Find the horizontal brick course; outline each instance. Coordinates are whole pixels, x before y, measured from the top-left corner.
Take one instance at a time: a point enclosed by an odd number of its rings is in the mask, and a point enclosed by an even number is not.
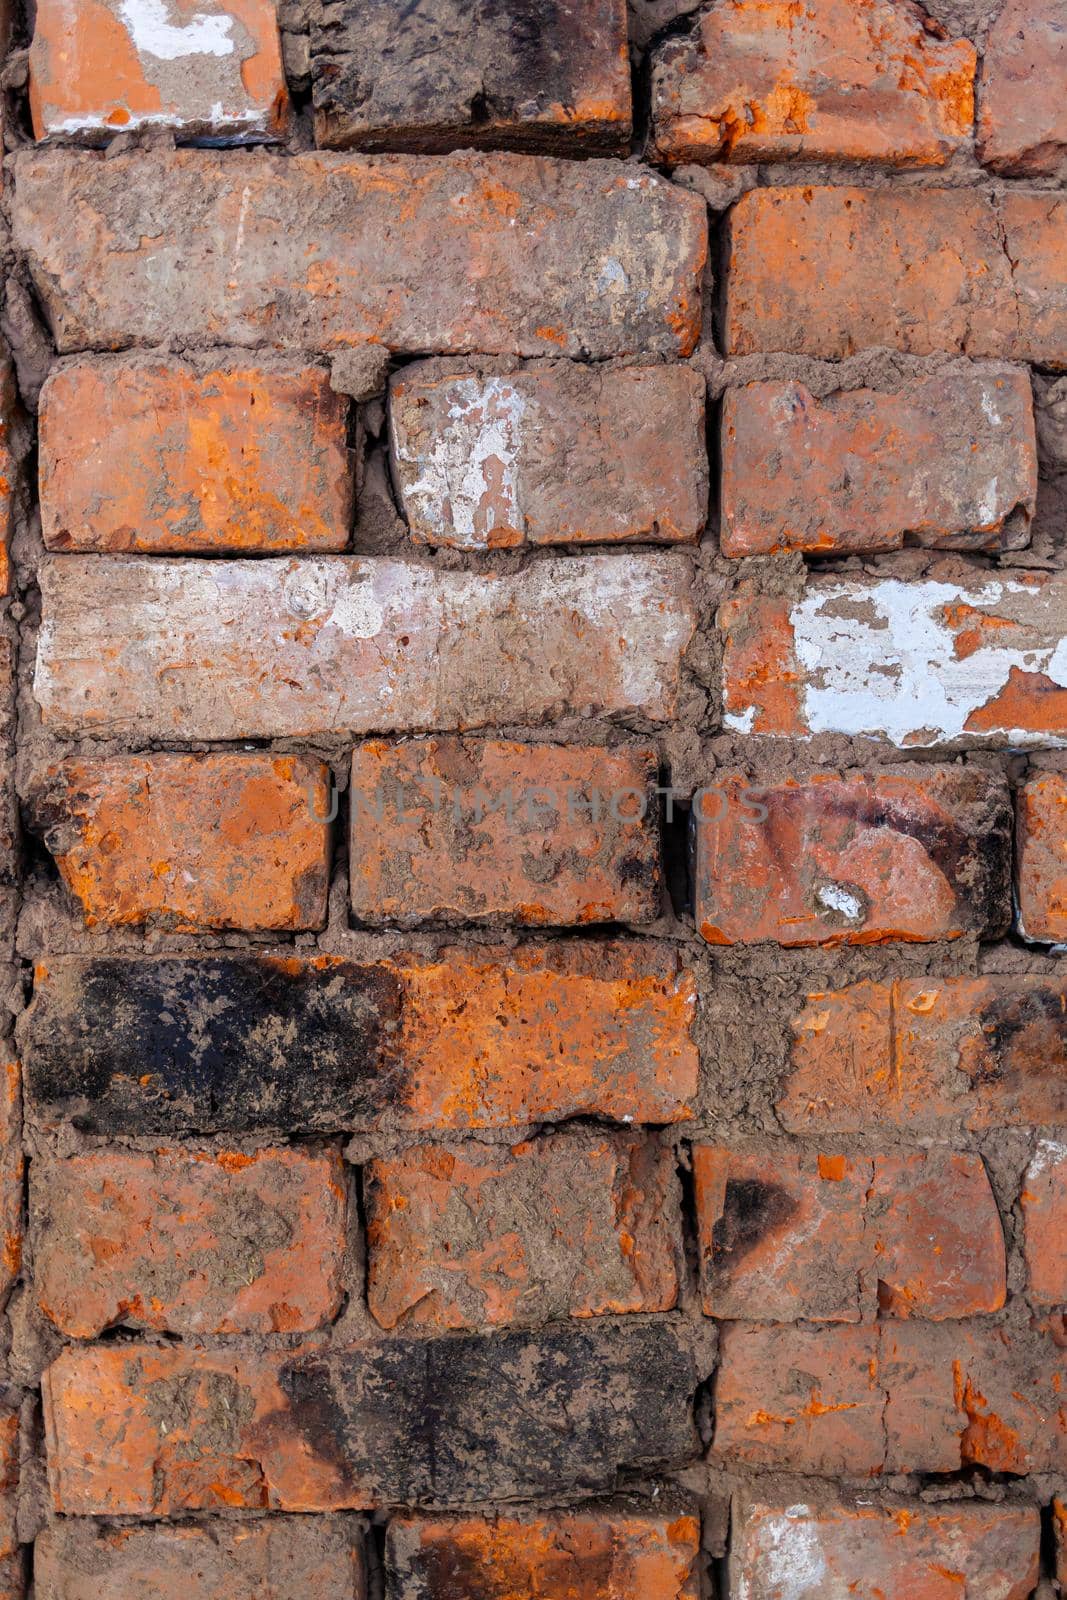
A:
[[[220,561],[54,556],[40,569],[45,622],[38,650],[35,690],[45,723],[58,732],[122,733],[136,739],[213,739],[480,727],[492,723],[539,723],[569,711],[637,714],[659,722],[672,716],[679,692],[680,660],[696,628],[688,562],[681,555],[628,553],[541,561],[516,574],[437,571],[416,561],[337,557]],[[263,673],[263,639],[272,640],[272,671]]]
[[[48,310],[60,352],[181,342],[324,349],[371,342],[408,354],[484,352],[600,358],[627,354],[688,355],[699,338],[707,227],[704,203],[645,169],[598,162],[577,164],[522,156],[464,154],[441,158],[306,153],[282,159],[258,152],[239,159],[202,150],[102,160],[91,154],[24,152],[16,172],[14,226]]]

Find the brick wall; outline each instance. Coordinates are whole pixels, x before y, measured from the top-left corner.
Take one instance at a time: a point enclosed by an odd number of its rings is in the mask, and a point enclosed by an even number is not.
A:
[[[468,0],[44,0],[4,15],[0,492],[4,576],[0,646],[0,1600],[1051,1600],[1067,1580],[1067,377],[1067,7],[1054,0],[646,0],[470,4]]]

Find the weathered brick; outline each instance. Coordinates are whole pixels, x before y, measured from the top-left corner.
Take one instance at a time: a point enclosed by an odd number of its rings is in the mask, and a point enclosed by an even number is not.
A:
[[[1020,1201],[1024,1222],[1024,1238],[1028,1291],[1032,1301],[1045,1305],[1067,1305],[1067,1143],[1041,1138],[1024,1176]]]
[[[19,159],[15,189],[16,232],[50,316],[60,351],[166,343],[256,345],[308,349],[375,343],[408,354],[481,352],[600,358],[635,353],[689,355],[699,336],[707,234],[706,204],[644,168],[601,162],[570,163],[516,155],[463,155],[442,158],[349,156],[318,152],[278,158],[259,151],[239,159],[206,151],[137,154],[105,161],[91,154],[31,150]]]
[[[1067,7],[1062,0],[1004,0],[987,38],[984,50],[977,134],[979,159],[998,173],[1013,176],[1061,176],[1067,175]]]
[[[330,864],[328,810],[329,771],[323,763],[300,757],[229,752],[204,755],[155,754],[143,756],[72,759],[48,770],[31,800],[32,813],[68,889],[82,908],[87,926],[150,923],[172,928],[313,929],[325,926]]]
[[[928,941],[974,935],[991,938],[1004,931],[1010,919],[1010,803],[1004,779],[984,768],[911,766],[844,774],[822,772],[803,782],[789,779],[765,787],[736,773],[724,773],[698,795],[692,814],[695,834],[695,919],[701,935],[715,945],[773,940],[784,946]]]
[[[970,1503],[927,1505],[919,1501],[831,1505],[755,1499],[734,1506],[731,1564],[732,1583],[740,1600],[851,1600],[864,1593],[885,1600],[950,1600],[964,1592],[982,1596],[984,1600],[1029,1600],[1039,1577],[1041,1532],[1038,1508],[1026,1505]]]
[[[1062,1592],[1067,1585],[1067,1498],[1057,1495],[1052,1501],[1052,1518],[1055,1547],[1054,1560],[1055,1576]]]
[[[470,549],[633,540],[696,541],[708,517],[708,475],[704,428],[705,379],[693,369],[682,365],[609,369],[560,362],[502,373],[435,363],[404,368],[391,382],[389,402],[393,471],[413,538],[420,543]]]
[[[750,190],[731,211],[725,340],[728,354],[784,350],[837,360],[865,348],[886,346],[920,356],[944,351],[1061,366],[1067,362],[1067,200],[1053,194],[1009,193],[995,201],[974,190],[963,189],[810,187]]]
[[[286,130],[288,107],[275,6],[268,0],[198,0],[197,7],[169,13],[163,8],[123,4],[117,0],[40,0],[30,55],[30,104],[36,138],[56,137],[104,144],[119,132],[145,128],[171,128],[179,137],[243,140],[279,136]]]
[[[0,354],[0,597],[11,594],[12,578],[10,567],[10,542],[14,527],[16,482],[19,468],[13,447],[12,432],[18,411],[18,397],[14,364],[6,355]]]
[[[181,360],[137,357],[78,360],[53,370],[41,393],[39,411],[41,519],[45,546],[52,550],[192,553],[237,551],[342,550],[348,542],[354,503],[353,459],[346,446],[348,400],[331,389],[326,369],[316,366],[257,367],[232,361],[203,372]]]
[[[817,554],[898,550],[907,537],[927,547],[963,549],[1015,549],[1027,544],[1037,491],[1037,458],[1030,378],[1016,368],[977,365],[913,382],[896,394],[867,389],[837,392],[820,401],[799,382],[759,382],[726,391],[722,425],[721,549],[730,558],[796,549]]]
[[[697,1514],[679,1507],[677,1514],[644,1513],[626,1508],[615,1511],[610,1506],[590,1512],[551,1512],[525,1517],[499,1516],[489,1520],[469,1516],[434,1519],[393,1518],[387,1530],[386,1561],[389,1600],[448,1600],[453,1595],[468,1600],[507,1600],[524,1593],[542,1600],[695,1600],[698,1592],[695,1570],[700,1544],[700,1522]]]
[[[0,948],[6,945],[10,952],[16,913],[16,891],[20,875],[22,853],[19,810],[14,781],[16,725],[15,703],[16,687],[16,644],[10,633],[0,633]]]
[[[1067,583],[1060,575],[1029,574],[971,584],[928,579],[911,582],[890,578],[868,580],[812,579],[799,602],[761,594],[748,584],[720,609],[719,621],[724,633],[724,721],[730,730],[804,738],[824,731],[880,738],[906,749],[981,742],[1002,746],[1067,745],[1067,659],[1062,645]]]
[[[37,1600],[175,1600],[329,1600],[364,1600],[366,1591],[362,1540],[357,1519],[342,1516],[300,1517],[276,1516],[243,1521],[217,1520],[139,1527],[113,1527],[86,1520],[61,1519],[45,1526],[34,1544],[34,1575]]]
[[[698,1080],[695,979],[668,947],[569,942],[508,950],[480,947],[364,965],[337,957],[60,958],[38,963],[33,1002],[21,1023],[28,1089],[38,1117],[103,1134],[239,1133],[276,1128],[288,1132],[396,1126],[415,1130],[520,1127],[581,1116],[668,1124],[690,1117]]]
[[[1019,931],[1028,939],[1054,943],[1067,941],[1067,774],[1047,772],[1034,776],[1021,789],[1016,798],[1017,826],[1016,851]]]
[[[654,747],[563,746],[446,738],[399,743],[371,740],[355,747],[351,769],[350,895],[353,914],[364,923],[408,926],[426,920],[451,922],[507,919],[530,925],[573,925],[607,921],[650,922],[659,914],[662,889],[657,788],[658,760]]]
[[[699,1448],[691,1408],[700,1373],[694,1348],[685,1330],[664,1319],[424,1341],[400,1339],[339,1349],[255,1352],[206,1351],[187,1346],[108,1345],[67,1348],[44,1374],[43,1389],[49,1480],[54,1508],[62,1514],[160,1516],[220,1507],[310,1511],[359,1508],[381,1503],[441,1503],[555,1493],[565,1484],[596,1491],[613,1488],[620,1466],[691,1461]]]
[[[970,134],[974,115],[975,50],[968,40],[941,38],[925,30],[919,10],[878,0],[811,0],[803,7],[784,0],[733,0],[703,12],[689,37],[670,39],[654,53],[652,73],[653,141],[658,156],[666,162],[779,161],[794,158],[816,161],[855,161],[893,167],[941,166]]]
[[[24,1179],[25,1165],[22,1146],[22,1078],[20,1062],[8,1059],[0,1065],[0,1310],[4,1306],[22,1265]]]
[[[427,1145],[371,1162],[365,1172],[368,1255],[367,1293],[371,1313],[384,1328],[413,1324],[442,1329],[537,1323],[560,1317],[671,1310],[678,1300],[681,1221],[679,1192],[673,1152],[655,1141],[609,1133],[596,1137],[551,1136],[515,1145]]]
[[[17,1405],[5,1404],[0,1407],[0,1600],[21,1600],[26,1591],[26,1571],[18,1533],[17,1516],[21,1471],[20,1414]]]
[[[920,1131],[959,1122],[972,1129],[1031,1124],[1067,1125],[1067,980],[1040,976],[905,979],[891,984],[865,982],[840,990],[809,995],[806,1007],[793,1021],[789,1069],[776,1110],[785,1128],[800,1132],[845,1132],[889,1126]]]
[[[138,738],[227,739],[341,732],[413,731],[548,721],[567,710],[637,714],[662,722],[672,717],[679,689],[680,659],[696,629],[688,560],[679,554],[627,554],[548,559],[511,574],[434,570],[417,561],[332,556],[236,561],[171,560],[151,557],[54,556],[41,563],[44,620],[34,688],[46,723],[58,732],[116,731]],[[264,639],[271,640],[271,671],[264,672]]]
[[[185,1335],[311,1331],[329,1321],[340,1308],[343,1289],[347,1194],[343,1164],[337,1152],[268,1147],[249,1155],[236,1151],[192,1151],[174,1148],[145,1154],[122,1150],[97,1150],[60,1160],[41,1158],[31,1164],[31,1215],[34,1232],[34,1288],[39,1308],[65,1335],[91,1339],[115,1324]]]
[[[513,0],[505,7],[470,8],[463,0],[433,0],[433,4],[399,8],[364,0],[321,0],[311,11],[311,65],[316,142],[323,147],[440,151],[484,145],[577,153],[581,150],[623,151],[629,138],[632,114],[625,0],[592,0],[547,8],[537,0]]]

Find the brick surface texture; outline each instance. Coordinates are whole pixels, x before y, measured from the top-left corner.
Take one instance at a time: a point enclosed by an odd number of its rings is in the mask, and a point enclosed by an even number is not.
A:
[[[0,0],[0,1600],[1067,1600],[1067,0]]]

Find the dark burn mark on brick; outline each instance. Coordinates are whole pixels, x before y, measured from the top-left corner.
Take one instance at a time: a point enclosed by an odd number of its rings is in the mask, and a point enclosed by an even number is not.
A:
[[[961,1050],[961,1065],[976,1087],[991,1087],[1040,1077],[1060,1087],[1062,1104],[1067,1111],[1067,998],[1062,985],[1050,983],[1046,986],[1008,989],[995,993],[976,1015],[977,1035],[973,1040],[965,1040]]]
[[[29,1098],[41,1111],[96,1133],[244,1132],[273,1126],[295,1131],[345,1128],[376,1117],[402,1096],[402,1067],[386,1055],[387,1030],[399,1017],[401,998],[397,977],[378,966],[250,957],[138,960],[115,958],[56,960],[38,980],[33,1003],[21,1026]]]
[[[732,1268],[752,1250],[769,1233],[784,1226],[798,1210],[795,1199],[782,1187],[756,1179],[730,1179],[726,1182],[722,1213],[713,1226],[710,1254],[705,1266],[710,1280],[729,1278]]]
[[[547,1586],[538,1592],[545,1595],[609,1596],[615,1593],[615,1551],[611,1548],[559,1550],[541,1556],[534,1575],[528,1562],[508,1549],[496,1546],[479,1554],[466,1549],[455,1541],[438,1540],[412,1553],[404,1576],[413,1600],[502,1600],[503,1596],[532,1594],[531,1581],[541,1581]]]

